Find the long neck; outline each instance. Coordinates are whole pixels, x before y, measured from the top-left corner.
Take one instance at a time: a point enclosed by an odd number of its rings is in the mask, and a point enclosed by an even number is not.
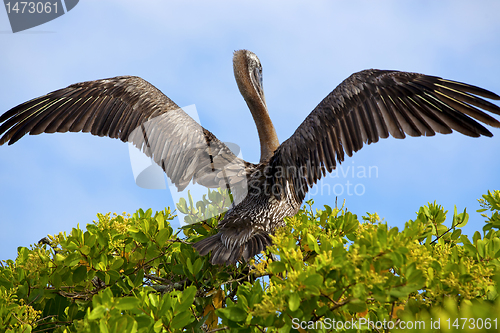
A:
[[[263,103],[254,103],[245,98],[248,106],[251,112],[258,131],[259,136],[261,153],[260,162],[264,162],[268,160],[272,156],[274,152],[279,146],[279,141],[275,129],[268,113],[266,105]]]
[[[260,143],[261,153],[260,162],[267,162],[279,145],[279,141],[273,124],[269,116],[263,94],[259,95],[249,76],[248,65],[243,56],[239,57],[238,54],[235,54],[234,65],[234,70],[235,76],[240,92],[244,98],[251,112],[258,131]]]

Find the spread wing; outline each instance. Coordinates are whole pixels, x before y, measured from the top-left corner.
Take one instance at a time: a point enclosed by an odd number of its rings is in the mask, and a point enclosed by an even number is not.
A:
[[[350,156],[367,144],[371,144],[389,136],[402,139],[407,135],[414,136],[432,136],[436,133],[448,134],[455,130],[470,137],[493,136],[480,122],[495,127],[500,127],[500,122],[483,111],[500,115],[500,107],[479,97],[499,100],[500,96],[487,90],[467,84],[421,74],[395,71],[372,70],[357,72],[344,81],[322,101],[309,115],[290,138],[281,145],[270,160],[267,172],[271,179],[268,184],[278,184],[281,189],[286,187],[287,182],[292,185],[295,198],[301,202],[308,191],[326,171],[330,172],[344,160],[344,154]]]
[[[131,142],[155,161],[165,172],[178,189],[182,190],[192,181],[208,187],[218,187],[246,183],[246,177],[253,165],[244,161],[233,154],[228,147],[196,122],[163,93],[145,80],[132,76],[122,76],[107,79],[78,83],[31,100],[15,107],[0,116],[0,145],[5,143],[12,144],[28,133],[32,135],[59,132],[88,132],[94,135],[120,139],[124,142]]]

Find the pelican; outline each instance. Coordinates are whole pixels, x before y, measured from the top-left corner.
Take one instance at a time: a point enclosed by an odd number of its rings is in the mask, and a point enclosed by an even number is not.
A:
[[[500,100],[500,96],[483,88],[434,76],[391,70],[368,69],[352,74],[323,99],[288,139],[280,144],[269,115],[264,95],[261,62],[255,54],[247,50],[234,51],[233,61],[234,73],[238,87],[250,110],[258,131],[261,155],[259,164],[249,163],[239,158],[210,132],[199,125],[171,100],[149,82],[134,76],[123,76],[74,84],[18,105],[0,116],[0,144],[13,144],[28,133],[32,135],[59,132],[89,132],[94,135],[114,138],[133,143],[157,163],[180,191],[192,182],[211,188],[229,186],[234,196],[233,206],[218,223],[218,234],[199,240],[193,246],[202,256],[211,253],[212,264],[230,264],[252,258],[272,243],[271,234],[285,224],[284,218],[296,214],[308,190],[323,176],[364,146],[390,136],[401,139],[407,136],[432,136],[437,133],[448,134],[454,130],[471,137],[492,136],[491,132],[480,123],[499,128],[500,122],[485,111],[500,115],[500,107],[484,99]]]

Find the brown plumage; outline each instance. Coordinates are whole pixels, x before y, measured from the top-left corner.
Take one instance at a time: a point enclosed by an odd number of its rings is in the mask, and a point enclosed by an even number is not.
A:
[[[197,242],[194,246],[203,256],[212,250],[212,264],[227,264],[249,259],[271,244],[270,236],[276,228],[284,224],[283,218],[296,213],[307,192],[326,172],[330,172],[348,156],[362,148],[364,144],[370,144],[390,135],[401,139],[407,136],[432,136],[436,133],[448,134],[455,130],[470,137],[493,136],[481,123],[499,128],[500,122],[484,111],[500,115],[500,108],[484,99],[500,99],[495,93],[478,87],[437,77],[414,73],[370,69],[353,74],[328,95],[309,115],[290,138],[280,145],[268,113],[262,85],[262,69],[259,59],[251,51],[241,50],[235,52],[233,61],[235,77],[240,91],[248,105],[258,129],[261,149],[260,164],[253,164],[239,159],[211,133],[199,125],[156,88],[141,78],[126,76],[80,83],[50,93],[17,106],[0,116],[0,144],[15,142],[27,133],[32,134],[81,131],[131,142],[155,160],[180,191],[191,181],[209,187],[230,186],[235,198],[234,205],[219,223],[217,234]]]

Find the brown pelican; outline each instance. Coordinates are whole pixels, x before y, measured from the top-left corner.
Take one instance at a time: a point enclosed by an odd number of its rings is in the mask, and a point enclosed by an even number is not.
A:
[[[265,249],[271,242],[270,236],[276,228],[284,225],[284,217],[296,214],[307,192],[326,172],[330,172],[348,156],[362,148],[364,144],[371,144],[389,136],[402,139],[406,136],[432,136],[436,133],[448,134],[454,130],[471,137],[492,136],[491,132],[478,122],[499,128],[500,122],[483,111],[500,115],[500,107],[481,98],[500,99],[498,95],[482,88],[433,76],[406,72],[370,69],[353,74],[322,100],[297,129],[292,136],[280,145],[268,112],[263,92],[261,63],[255,54],[244,49],[234,52],[233,65],[237,85],[249,108],[256,124],[260,141],[261,155],[259,164],[249,163],[238,158],[210,132],[199,125],[158,89],[140,77],[124,76],[74,84],[14,107],[0,117],[0,145],[6,143],[12,144],[28,133],[33,134],[61,132],[88,132],[95,135],[130,141],[155,160],[180,191],[191,181],[209,187],[228,186],[235,189],[235,204],[218,224],[218,233],[193,244],[202,256],[212,251],[211,262],[215,264],[233,263],[241,259],[247,260]]]

